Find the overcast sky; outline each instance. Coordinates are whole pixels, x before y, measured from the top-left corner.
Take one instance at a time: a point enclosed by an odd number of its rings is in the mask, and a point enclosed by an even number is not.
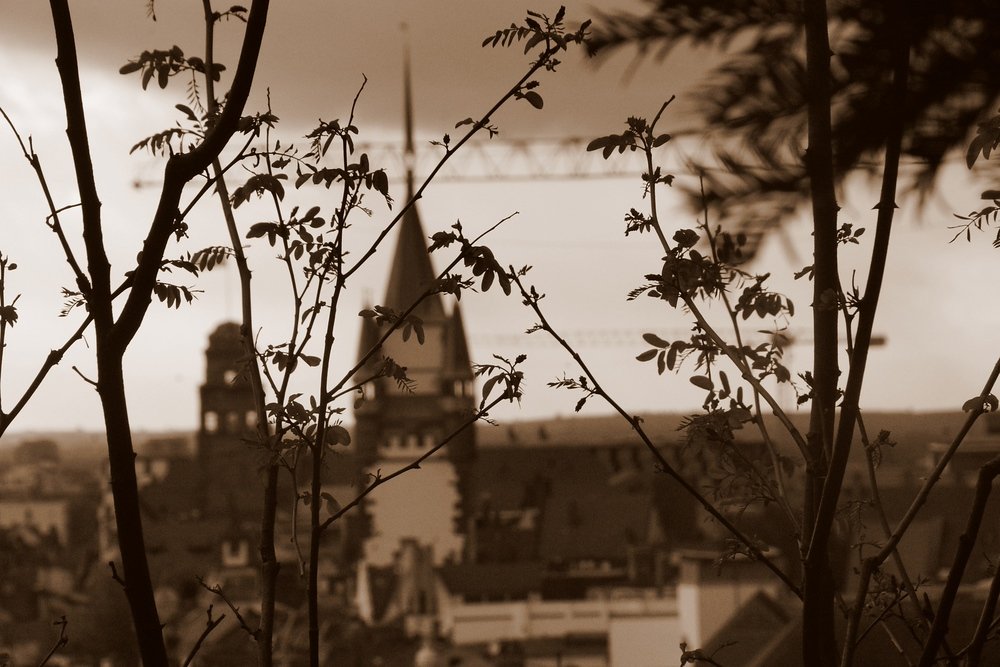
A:
[[[520,75],[528,60],[517,50],[480,49],[484,36],[522,17],[524,7],[516,3],[388,0],[363,3],[325,2],[274,3],[250,107],[260,109],[269,88],[281,135],[295,141],[319,118],[346,117],[363,72],[370,80],[358,109],[363,141],[397,140],[402,134],[402,24],[407,24],[412,53],[418,142],[437,139],[462,118],[479,115]],[[599,375],[633,412],[692,410],[701,400],[686,376],[657,378],[654,367],[633,360],[645,347],[638,334],[652,330],[671,340],[682,334],[686,320],[656,303],[625,303],[624,294],[659,266],[660,253],[650,239],[624,238],[622,217],[629,208],[643,206],[639,179],[445,184],[435,185],[419,205],[428,235],[458,220],[477,231],[516,211],[520,214],[494,234],[491,245],[502,261],[536,266],[532,274],[553,323],[568,332],[625,331],[633,343],[583,347]],[[986,236],[949,246],[951,214],[976,206],[979,189],[957,161],[946,177],[947,188],[923,211],[903,200],[877,330],[889,343],[873,352],[864,397],[867,407],[886,409],[955,409],[979,389],[995,357],[1000,310],[990,288],[999,278],[997,257]],[[172,105],[185,100],[182,86],[141,92],[137,77],[120,77],[118,67],[143,49],[180,45],[189,55],[201,52],[200,2],[158,2],[158,22],[147,20],[143,0],[73,3],[88,119],[109,247],[116,275],[128,269],[146,232],[156,198],[155,187],[132,188],[137,178],[154,180],[161,167],[147,156],[127,156],[131,144],[179,119]],[[494,118],[505,137],[595,136],[618,130],[627,115],[651,115],[671,93],[681,97],[664,118],[666,130],[691,126],[689,87],[704,75],[705,54],[683,53],[669,63],[644,63],[626,78],[631,58],[625,53],[600,65],[570,56],[556,74],[542,76],[543,111],[518,103]],[[80,313],[59,319],[60,287],[73,284],[53,236],[43,225],[45,211],[39,189],[11,134],[0,129],[1,250],[20,265],[10,278],[22,318],[9,336],[3,379],[3,407],[8,409],[44,358],[77,325]],[[204,276],[198,301],[173,312],[156,302],[127,356],[131,415],[139,429],[194,428],[207,334],[221,322],[238,316],[238,287],[232,270]],[[61,205],[75,202],[47,5],[33,0],[0,0],[0,102],[24,134],[31,134]],[[508,419],[571,414],[576,397],[543,387],[552,377],[576,370],[554,347],[517,337],[533,320],[517,301],[488,293],[461,300],[474,360],[527,351],[529,386],[523,406],[500,413]],[[102,425],[96,393],[71,370],[93,374],[92,352],[81,344],[52,374],[14,429],[99,429]],[[789,280],[791,273],[809,262],[810,233],[805,220],[794,220],[766,244],[753,271],[769,271],[800,307],[794,331],[804,340],[809,336],[809,285]],[[253,252],[260,324],[277,332],[288,312],[281,275],[266,249]],[[379,301],[389,271],[385,254],[357,276],[344,311],[353,316],[366,300]],[[226,240],[217,208],[208,203],[195,211],[188,251]],[[845,220],[873,228],[876,191],[859,183],[843,196]],[[354,360],[357,321],[344,318],[338,340],[341,367]],[[352,227],[359,248],[367,245],[391,214],[376,206],[374,218]],[[233,65],[241,27],[234,23],[223,27],[219,59]],[[694,217],[669,196],[661,212],[674,227],[693,226]],[[788,361],[803,370],[810,350],[793,346]],[[860,263],[868,246],[846,250],[845,264]],[[260,209],[240,211],[241,225],[249,226]],[[570,19],[587,16],[586,4],[570,6]],[[670,166],[681,162],[669,145],[663,160]],[[66,219],[78,243],[78,218]]]

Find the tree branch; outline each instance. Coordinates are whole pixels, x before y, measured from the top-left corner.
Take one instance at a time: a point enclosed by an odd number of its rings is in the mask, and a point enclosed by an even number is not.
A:
[[[188,655],[183,663],[182,667],[188,667],[196,656],[205,640],[225,618],[225,613],[213,619],[212,614],[213,606],[209,605],[207,612],[207,619],[205,628],[199,636]]]
[[[752,556],[775,574],[791,592],[801,597],[800,589],[774,562],[763,553],[759,547],[711,503],[670,464],[660,452],[641,426],[639,419],[627,413],[603,388],[577,351],[549,324],[538,304],[540,297],[536,292],[526,290],[517,272],[511,267],[512,280],[517,284],[526,305],[534,311],[542,328],[570,355],[589,379],[595,394],[601,396],[618,414],[622,416],[656,459],[661,469],[674,480],[734,537],[743,545]]]
[[[53,622],[53,625],[60,627],[60,635],[50,650],[37,666],[39,667],[45,667],[58,650],[66,646],[69,641],[66,631],[68,623],[65,615],[62,615],[58,621]]]
[[[951,613],[961,580],[972,552],[991,492],[994,479],[1000,474],[1000,455],[992,459],[980,468],[973,505],[967,520],[965,531],[959,538],[959,544],[944,588],[931,631],[920,659],[919,667],[929,667],[937,662],[937,654],[947,632]]]
[[[144,242],[141,257],[133,274],[133,287],[114,326],[109,343],[114,350],[123,351],[136,333],[145,315],[167,243],[175,228],[180,197],[184,186],[199,173],[207,169],[220,154],[235,133],[249,95],[264,34],[270,0],[253,0],[249,13],[239,61],[225,107],[202,143],[187,153],[175,154],[167,161],[160,199],[148,234]]]

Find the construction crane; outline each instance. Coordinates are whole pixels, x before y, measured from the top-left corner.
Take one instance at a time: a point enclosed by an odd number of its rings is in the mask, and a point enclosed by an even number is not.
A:
[[[691,328],[672,327],[665,330],[652,326],[644,329],[632,328],[593,328],[562,331],[561,335],[575,346],[584,347],[628,347],[643,348],[642,335],[651,331],[670,340],[680,339],[685,340],[691,336]],[[532,346],[553,346],[557,344],[551,337],[540,334],[529,335],[521,334],[502,334],[471,331],[471,339],[487,346],[511,347]],[[813,343],[811,334],[796,335],[787,330],[777,333],[781,337],[780,344],[784,349]],[[887,336],[875,333],[871,338],[871,347],[883,347],[887,345]],[[750,343],[755,345],[764,342],[770,342],[771,338],[756,335]],[[847,341],[841,341],[845,346]]]
[[[563,137],[504,139],[498,137],[491,140],[469,141],[442,170],[435,180],[453,182],[475,182],[596,179],[617,178],[636,178],[646,169],[642,153],[629,151],[610,160],[604,160],[599,152],[587,152],[586,147],[590,139],[582,137]],[[406,146],[398,142],[372,142],[357,144],[357,151],[367,153],[371,163],[383,167],[390,173],[402,173],[409,167]],[[428,174],[442,157],[443,148],[429,144],[412,148],[412,168],[416,174]]]

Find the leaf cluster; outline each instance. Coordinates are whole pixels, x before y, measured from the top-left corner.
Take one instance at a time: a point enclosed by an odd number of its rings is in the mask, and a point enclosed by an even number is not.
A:
[[[591,384],[587,376],[583,375],[573,378],[563,375],[562,377],[547,383],[547,387],[582,391],[584,395],[579,399],[574,408],[574,412],[580,412],[588,400],[599,393],[599,389]]]
[[[616,151],[620,154],[627,150],[631,151],[652,149],[660,147],[672,139],[669,133],[654,134],[654,127],[643,117],[629,117],[627,121],[627,130],[621,134],[611,134],[593,139],[588,145],[586,151],[592,151],[601,150],[603,158],[607,159]],[[643,181],[661,182],[670,185],[673,180],[673,176],[665,176],[658,173],[650,174],[643,174]]]
[[[372,308],[364,309],[359,312],[360,317],[373,319],[377,327],[401,323],[401,335],[403,342],[407,341],[414,333],[418,342],[421,346],[425,341],[425,333],[422,319],[412,313],[404,317],[391,308],[375,304]]]
[[[179,285],[160,281],[156,281],[153,288],[153,292],[160,302],[165,303],[168,308],[179,308],[182,302],[189,304],[193,302],[197,294],[202,292],[201,290],[193,289],[183,285]]]
[[[548,58],[552,52],[565,51],[570,44],[586,44],[588,39],[588,31],[591,24],[590,20],[584,21],[576,31],[567,31],[565,23],[565,6],[561,6],[552,18],[545,14],[529,10],[522,24],[513,23],[507,28],[501,29],[486,37],[482,42],[483,47],[490,46],[494,48],[498,46],[508,47],[523,41],[525,54],[538,45],[544,45],[546,51],[539,57],[546,60],[545,65],[546,69],[552,70],[558,65],[558,61]]]
[[[155,76],[160,89],[166,88],[169,78],[186,71],[196,72],[203,75],[207,73],[205,61],[197,56],[186,57],[182,49],[175,45],[168,50],[145,50],[138,56],[128,62],[119,69],[119,74],[126,75],[141,72],[141,84],[144,91],[150,82]],[[226,69],[224,65],[217,63],[213,63],[210,68],[213,81],[219,81],[221,77],[221,72]]]
[[[519,400],[522,394],[523,371],[518,368],[527,358],[525,354],[520,354],[513,360],[494,354],[493,358],[499,363],[491,364],[477,364],[473,366],[474,377],[485,377],[480,404],[480,410],[484,410],[495,389],[502,388],[501,399],[510,401]]]

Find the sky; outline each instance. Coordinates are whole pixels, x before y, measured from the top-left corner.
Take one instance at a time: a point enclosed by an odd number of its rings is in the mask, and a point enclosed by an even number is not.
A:
[[[345,118],[364,73],[369,79],[357,109],[362,141],[397,141],[401,137],[403,23],[412,54],[417,142],[438,139],[461,119],[480,114],[518,78],[528,62],[519,50],[482,49],[483,37],[523,17],[524,7],[516,3],[382,0],[368,3],[320,2],[273,3],[250,108],[263,109],[268,91],[282,138],[295,142],[319,119]],[[581,351],[606,387],[633,413],[696,410],[702,393],[687,382],[689,372],[663,377],[633,358],[646,348],[640,334],[650,330],[671,341],[685,333],[686,318],[654,301],[625,302],[626,293],[659,268],[661,253],[650,238],[623,237],[625,211],[645,206],[638,175],[631,179],[434,183],[419,205],[427,234],[460,221],[473,232],[517,212],[487,240],[502,262],[535,267],[528,277],[546,297],[543,304],[552,324],[581,345]],[[870,409],[927,410],[956,409],[980,388],[996,357],[1000,312],[992,289],[1000,269],[988,235],[950,244],[952,215],[976,207],[984,181],[975,182],[958,159],[947,169],[942,188],[924,209],[902,199],[876,331],[888,341],[872,353],[862,402]],[[114,272],[121,277],[141,245],[156,201],[157,159],[127,153],[132,144],[180,119],[172,105],[185,101],[182,85],[142,92],[136,77],[119,76],[118,68],[141,50],[179,45],[190,55],[201,51],[200,3],[158,3],[157,22],[147,18],[144,1],[72,2],[98,185]],[[597,64],[578,56],[568,56],[558,72],[540,77],[544,110],[516,103],[493,118],[506,138],[593,136],[619,131],[628,115],[652,115],[667,96],[679,95],[662,120],[667,131],[693,126],[691,89],[705,74],[707,55],[684,50],[665,62],[644,61],[635,68],[627,52]],[[0,250],[20,266],[9,277],[8,298],[19,293],[19,321],[9,334],[0,384],[4,409],[18,398],[49,350],[60,345],[80,321],[80,312],[60,319],[61,287],[73,284],[54,237],[42,224],[46,213],[37,183],[8,129],[0,130]],[[219,323],[238,317],[238,284],[232,267],[187,283],[204,291],[194,303],[173,311],[156,302],[125,358],[133,426],[141,430],[195,429],[207,336]],[[60,204],[71,204],[76,196],[69,162],[47,5],[30,0],[0,0],[0,103],[24,135],[30,134]],[[525,400],[495,413],[499,419],[569,417],[578,397],[544,386],[562,373],[578,375],[570,360],[550,343],[521,334],[535,321],[518,301],[495,293],[467,295],[461,302],[474,362],[527,352]],[[93,376],[92,350],[81,342],[49,376],[11,430],[101,429],[98,395],[77,373]],[[790,325],[799,340],[809,341],[809,285],[790,276],[809,261],[810,233],[802,215],[767,241],[751,270],[772,273],[774,287],[789,293],[801,313]],[[391,243],[351,284],[338,334],[336,366],[345,369],[355,360],[358,322],[353,313],[384,294]],[[289,317],[285,283],[268,247],[250,249],[255,279],[257,321],[274,340]],[[216,204],[197,207],[190,220],[191,238],[169,255],[227,241]],[[842,193],[843,219],[873,229],[875,188],[856,179]],[[351,230],[356,248],[366,248],[392,213],[376,205],[371,220],[358,220]],[[695,216],[668,192],[659,214],[674,228],[694,226]],[[241,26],[232,22],[221,28],[217,59],[235,64]],[[668,143],[662,159],[683,183],[682,158],[696,143]],[[804,370],[810,359],[806,344],[791,347],[786,358],[794,370]],[[251,205],[236,212],[244,229],[269,213]],[[845,249],[844,265],[862,265],[868,245]],[[82,257],[78,218],[66,213],[66,224]],[[581,19],[592,11],[585,3],[570,4],[569,19]],[[323,207],[332,205],[333,193],[305,192]],[[795,396],[784,388],[777,393],[790,406]],[[402,174],[393,173],[392,188],[400,193]],[[592,402],[587,415],[609,410]],[[625,0],[601,8],[638,6]]]

